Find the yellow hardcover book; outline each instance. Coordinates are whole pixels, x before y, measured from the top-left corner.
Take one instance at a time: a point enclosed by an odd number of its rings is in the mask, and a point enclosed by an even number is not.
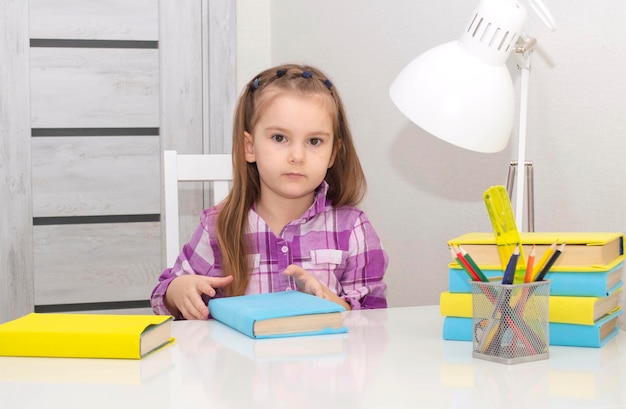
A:
[[[471,318],[472,316],[472,293],[452,293],[448,291],[445,291],[440,294],[440,315],[445,316]]]
[[[584,325],[593,325],[595,321],[614,310],[619,304],[619,297],[621,287],[605,297],[584,297],[562,296],[549,296],[549,322],[554,323],[564,323]],[[440,294],[440,312],[442,316],[463,317],[468,318],[472,317],[472,293],[453,293],[446,291]]]
[[[552,243],[566,243],[565,250],[554,264],[553,269],[565,268],[571,271],[573,267],[581,267],[587,270],[594,266],[604,266],[615,263],[617,259],[624,256],[624,234],[619,232],[519,232],[524,254],[528,254],[533,244],[535,245],[535,252],[536,260],[540,259]],[[448,245],[460,246],[469,253],[476,263],[481,266],[502,266],[494,234],[490,232],[474,232],[465,234],[449,240]]]
[[[616,308],[619,304],[619,294],[622,288],[620,288],[605,297],[583,297],[561,296],[550,296],[550,307],[549,317],[550,322],[569,323],[588,325],[593,325],[593,323]]]
[[[94,314],[32,313],[0,325],[0,355],[5,356],[96,358],[140,359],[152,352],[174,341],[171,335],[172,316],[135,315]]]

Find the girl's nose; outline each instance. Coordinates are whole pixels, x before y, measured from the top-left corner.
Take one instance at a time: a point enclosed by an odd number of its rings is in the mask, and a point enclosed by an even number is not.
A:
[[[300,164],[304,162],[304,152],[302,147],[294,147],[290,150],[289,154],[289,158],[288,158],[290,163],[295,163]]]

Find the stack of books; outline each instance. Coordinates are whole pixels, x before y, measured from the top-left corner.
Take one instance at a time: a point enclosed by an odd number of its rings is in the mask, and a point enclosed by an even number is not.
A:
[[[537,260],[554,243],[566,243],[565,250],[550,269],[544,279],[550,281],[549,318],[549,331],[550,345],[590,347],[601,347],[618,334],[617,319],[622,313],[620,294],[623,285],[622,272],[625,258],[623,233],[609,232],[561,232],[557,233],[521,232],[520,238],[524,254],[529,254],[534,244]],[[440,295],[440,312],[444,316],[443,339],[472,341],[473,333],[471,285],[467,274],[455,260],[449,266],[449,289]],[[469,233],[450,240],[448,245],[460,247],[468,253],[487,278],[502,277],[504,268],[501,262],[493,233]]]

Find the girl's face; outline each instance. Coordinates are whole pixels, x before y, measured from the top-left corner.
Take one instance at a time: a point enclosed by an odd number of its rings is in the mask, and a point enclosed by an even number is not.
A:
[[[334,139],[332,118],[329,109],[330,103],[320,96],[305,96],[290,92],[278,92],[267,100],[261,114],[251,133],[245,132],[245,148],[246,160],[251,163],[256,162],[260,177],[261,197],[268,198],[306,199],[312,202],[314,191],[320,184],[334,161],[333,146]]]

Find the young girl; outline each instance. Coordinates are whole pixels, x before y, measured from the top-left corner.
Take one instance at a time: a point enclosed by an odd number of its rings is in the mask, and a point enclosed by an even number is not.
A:
[[[354,147],[344,108],[336,88],[321,71],[311,66],[283,65],[262,72],[245,87],[238,101],[234,121],[232,152],[234,176],[231,192],[222,203],[204,211],[200,223],[173,266],[162,273],[151,297],[152,308],[156,314],[167,314],[186,319],[207,319],[209,315],[208,298],[290,290],[299,290],[334,301],[349,309],[386,308],[384,275],[388,258],[375,231],[364,213],[355,207],[363,197],[366,185],[364,175]]]

